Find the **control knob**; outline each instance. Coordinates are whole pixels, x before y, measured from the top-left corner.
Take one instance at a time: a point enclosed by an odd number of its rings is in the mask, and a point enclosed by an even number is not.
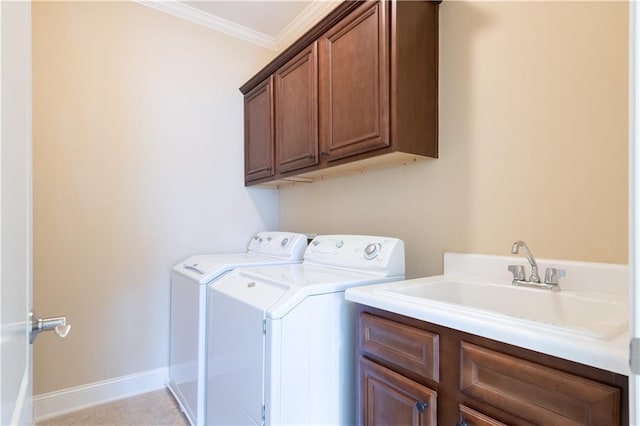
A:
[[[378,254],[381,247],[379,243],[370,243],[365,247],[364,251],[364,255],[365,259],[370,260],[374,259]]]

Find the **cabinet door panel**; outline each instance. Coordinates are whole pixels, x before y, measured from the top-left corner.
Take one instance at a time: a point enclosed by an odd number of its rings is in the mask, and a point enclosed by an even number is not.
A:
[[[360,388],[362,405],[360,416],[361,424],[366,425],[388,426],[393,425],[407,425],[424,426],[437,424],[437,393],[426,387],[365,358],[360,356]]]
[[[246,94],[244,99],[245,131],[245,182],[249,182],[274,175],[274,159],[273,148],[274,144],[273,125],[274,109],[273,111],[272,76]]]
[[[463,393],[476,399],[480,402],[494,406],[508,413],[540,424],[559,425],[613,425],[620,424],[620,390],[604,384],[560,371],[508,355],[465,342],[461,342],[461,366],[460,389]]]
[[[320,39],[320,115],[324,153],[330,161],[388,146],[389,142],[389,77],[388,44],[386,2],[372,2],[357,9]]]
[[[275,72],[276,124],[276,139],[278,172],[283,173],[318,164],[318,140],[317,107],[318,103],[317,86],[317,43],[314,43]]]

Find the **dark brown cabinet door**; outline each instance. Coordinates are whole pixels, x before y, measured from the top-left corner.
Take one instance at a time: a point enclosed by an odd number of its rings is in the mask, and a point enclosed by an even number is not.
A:
[[[361,425],[374,426],[417,425],[424,426],[437,424],[437,393],[432,390],[397,373],[360,356],[360,389],[362,405],[361,406],[360,421]]]
[[[322,154],[329,162],[357,154],[389,146],[389,73],[387,19],[387,2],[366,2],[354,11],[319,39],[319,50],[320,117]]]
[[[273,85],[273,77],[269,77],[244,96],[245,136],[245,183],[268,177],[274,176],[274,114],[272,89]]]
[[[530,420],[535,419],[532,423],[550,425],[620,425],[620,389],[604,384],[466,342],[460,342],[461,368],[460,389],[462,393],[474,399],[479,410],[484,406],[496,407],[509,414]]]
[[[278,173],[283,173],[318,164],[318,107],[317,88],[318,84],[317,69],[317,43],[315,42],[275,72],[276,126],[276,140]]]

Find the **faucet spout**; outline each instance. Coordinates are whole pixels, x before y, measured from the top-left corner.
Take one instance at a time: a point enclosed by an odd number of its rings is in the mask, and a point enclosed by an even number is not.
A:
[[[531,277],[529,277],[529,282],[540,283],[540,278],[538,274],[538,268],[537,263],[534,258],[526,243],[521,240],[517,240],[513,245],[511,251],[512,254],[518,254],[521,247],[523,248],[525,257],[530,264],[532,269]]]

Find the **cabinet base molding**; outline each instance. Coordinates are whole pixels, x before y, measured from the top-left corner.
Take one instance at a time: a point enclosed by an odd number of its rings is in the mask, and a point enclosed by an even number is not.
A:
[[[320,169],[294,176],[282,178],[256,185],[257,187],[276,188],[278,189],[298,185],[311,183],[337,177],[355,175],[398,166],[407,166],[415,164],[434,160],[435,159],[406,153],[398,152],[394,152],[375,157],[368,158],[339,165],[324,169]]]

